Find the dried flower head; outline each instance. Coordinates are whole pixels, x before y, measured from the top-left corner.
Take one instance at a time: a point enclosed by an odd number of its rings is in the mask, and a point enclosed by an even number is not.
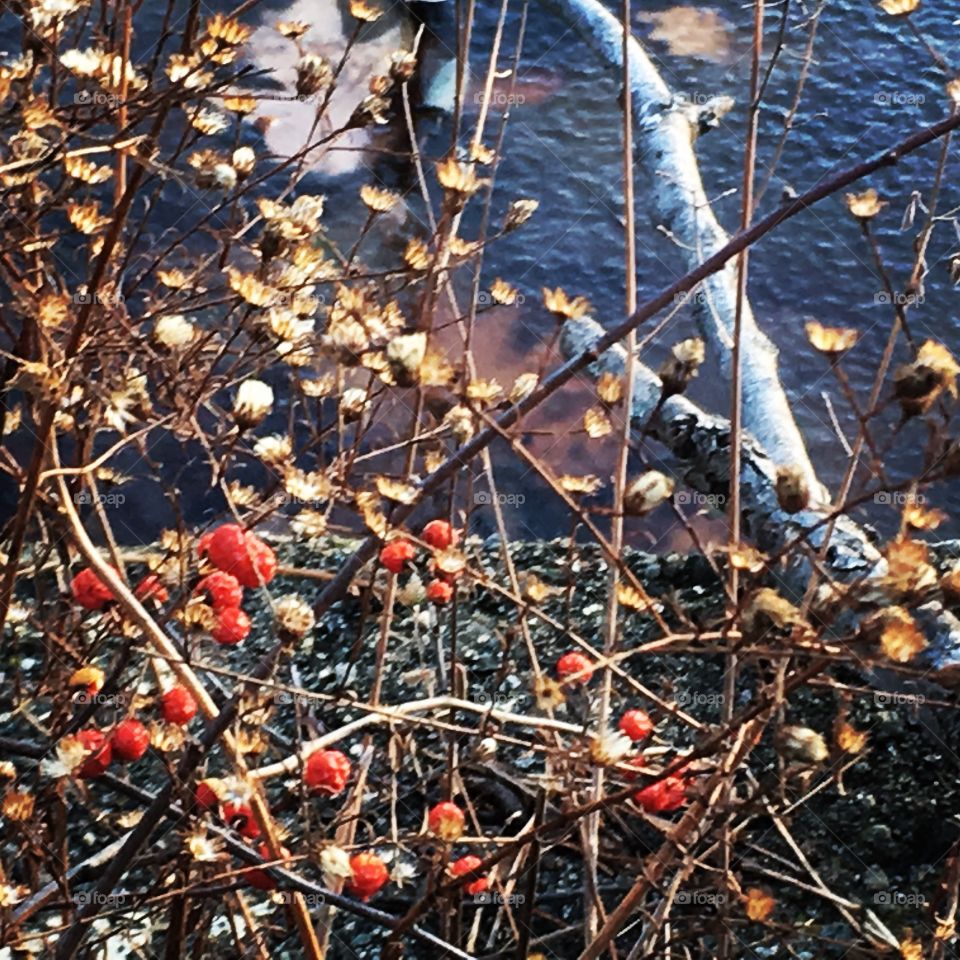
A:
[[[301,638],[311,631],[315,624],[315,617],[311,606],[299,596],[289,595],[279,598],[274,607],[274,612],[278,625],[282,631],[295,638]]]
[[[264,420],[272,410],[274,402],[274,394],[272,388],[263,381],[255,379],[249,379],[242,382],[239,387],[233,404],[233,414],[241,430],[256,426]]]

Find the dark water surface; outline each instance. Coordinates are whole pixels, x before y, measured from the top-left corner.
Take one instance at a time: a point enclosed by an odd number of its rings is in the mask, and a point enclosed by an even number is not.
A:
[[[483,276],[486,284],[501,275],[521,290],[522,304],[482,312],[475,346],[480,372],[508,386],[516,374],[537,368],[555,327],[539,299],[542,286],[558,286],[590,298],[604,324],[622,317],[624,298],[622,182],[617,82],[570,27],[533,2],[494,205],[494,224],[514,197],[534,197],[541,203],[533,221],[488,249]],[[750,262],[750,296],[758,320],[780,348],[783,379],[823,480],[835,491],[847,463],[823,394],[832,400],[840,426],[852,443],[854,421],[827,364],[807,346],[802,323],[811,316],[828,325],[857,327],[863,336],[844,364],[863,404],[894,316],[859,228],[837,195],[790,221],[755,247]],[[775,207],[786,183],[799,192],[946,114],[945,79],[904,24],[863,1],[826,4],[801,108],[759,213]],[[726,0],[709,7],[644,6],[634,20],[671,89],[695,101],[728,92],[738,105],[696,145],[704,181],[719,218],[731,232],[737,224],[750,56],[751,6]],[[326,221],[334,237],[350,242],[362,217],[356,190],[375,176],[400,185],[410,176],[398,161],[351,150],[328,155],[303,189],[328,194]],[[895,286],[902,287],[910,271],[914,231],[900,232],[900,220],[914,190],[929,193],[939,147],[935,144],[870,181],[891,204],[874,223]],[[563,435],[592,400],[587,382],[549,403],[536,423],[554,429],[554,435],[528,437],[532,449],[558,472],[610,474],[616,443]],[[567,512],[536,477],[505,450],[496,450],[497,475],[511,532],[518,537],[551,537],[569,532]],[[948,258],[960,245],[952,222],[943,222],[931,241],[925,300],[910,309],[910,324],[917,340],[934,337],[958,353],[957,292],[948,278]],[[800,72],[810,7],[793,2],[790,11],[784,52],[772,77],[760,123],[758,181],[764,182]],[[680,257],[649,217],[651,184],[640,179],[637,186],[639,294],[641,301],[683,273]],[[121,539],[148,541],[174,518],[154,483],[126,484],[126,501],[114,509]],[[200,523],[222,507],[217,495],[204,491],[205,469],[171,440],[152,451],[185,495],[185,516]],[[334,52],[342,41],[342,19],[331,1],[261,7],[263,23],[299,18],[318,24],[308,38]],[[949,61],[960,64],[956,5],[928,3],[914,17],[917,25]],[[473,44],[473,76],[465,122],[471,124],[499,5],[480,0]],[[250,44],[257,68],[273,67],[288,84],[293,62],[288,45],[266,28]],[[278,101],[267,140],[272,149],[303,143],[305,115]],[[891,456],[892,475],[908,476],[917,464],[927,436],[921,425],[906,425]],[[377,243],[393,263],[411,224],[387,220],[363,250],[368,263],[378,264]],[[161,197],[171,237],[188,221],[197,199],[171,181]],[[648,364],[657,367],[672,343],[696,331],[685,307],[644,354]],[[449,119],[432,113],[417,119],[427,157],[442,157],[449,143]],[[685,538],[668,515],[634,534],[637,545],[685,546]],[[726,385],[708,368],[692,388],[696,399],[715,410],[727,410]],[[379,24],[367,51],[371,63],[381,62],[407,29],[395,21]],[[943,215],[959,205],[955,160],[950,157],[938,210]],[[505,53],[513,53],[520,4],[513,4],[505,28]],[[767,13],[767,51],[775,44],[782,6]],[[960,489],[936,503],[960,515]],[[489,510],[479,510],[475,523],[479,533],[493,529]],[[473,237],[479,211],[468,211],[462,235]],[[415,190],[410,193],[408,218],[424,215]],[[492,111],[484,141],[492,143],[501,112]],[[379,140],[378,146],[404,148],[398,131]],[[262,151],[261,133],[251,125],[243,138]],[[893,513],[879,506],[869,516],[882,525]],[[16,34],[8,31],[0,37],[11,50]],[[372,71],[359,65],[358,84]]]

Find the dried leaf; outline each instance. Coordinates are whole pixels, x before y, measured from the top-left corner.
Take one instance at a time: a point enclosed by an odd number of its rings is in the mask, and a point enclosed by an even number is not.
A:
[[[751,921],[760,922],[767,920],[772,913],[776,905],[776,900],[761,888],[751,888],[746,892],[744,905],[746,914]]]
[[[597,382],[597,394],[600,400],[605,404],[612,405],[619,403],[623,395],[623,379],[620,377],[609,372],[604,372],[599,378]]]
[[[613,428],[611,421],[602,407],[594,407],[587,410],[584,415],[583,420],[584,429],[589,437],[593,439],[601,438],[610,434]]]

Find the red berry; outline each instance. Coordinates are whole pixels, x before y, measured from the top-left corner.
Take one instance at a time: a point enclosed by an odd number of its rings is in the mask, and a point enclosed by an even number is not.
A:
[[[208,778],[198,782],[195,791],[195,801],[198,806],[204,809],[211,809],[219,806],[219,796],[215,786],[221,782],[215,778]]]
[[[195,587],[195,593],[206,593],[210,599],[210,605],[216,610],[231,607],[235,608],[241,605],[243,598],[243,589],[236,577],[231,574],[218,570],[201,579]]]
[[[222,809],[222,818],[243,836],[249,839],[257,839],[260,835],[260,829],[255,818],[251,807],[244,803],[225,803]]]
[[[634,794],[634,799],[646,812],[666,812],[678,809],[687,803],[686,791],[687,783],[683,777],[674,774],[652,784]]]
[[[367,900],[379,891],[389,879],[389,873],[385,864],[375,853],[359,853],[350,858],[352,877],[347,883],[347,889],[363,900]]]
[[[653,732],[653,724],[647,713],[639,709],[630,709],[623,714],[619,722],[619,729],[634,742],[646,739]]]
[[[216,626],[212,631],[212,636],[216,642],[225,645],[233,645],[239,643],[249,634],[251,627],[250,619],[244,611],[239,608],[229,607],[218,610]]]
[[[431,833],[443,840],[451,842],[459,838],[463,833],[465,821],[464,814],[455,803],[447,801],[436,804],[430,811],[428,817],[428,826]]]
[[[590,681],[593,670],[593,664],[584,654],[577,652],[570,652],[563,655],[558,661],[556,667],[559,677],[563,680],[576,677],[572,682],[585,685]]]
[[[169,595],[168,591],[164,585],[156,575],[151,574],[145,577],[137,586],[134,592],[136,597],[142,600],[152,599],[161,604],[166,603],[169,599]]]
[[[247,882],[250,886],[260,890],[272,890],[276,888],[276,883],[264,870],[254,869],[245,874]],[[271,862],[275,860],[267,843],[263,842],[259,846],[257,851],[263,859]],[[290,858],[290,851],[285,847],[281,846],[281,859],[286,860]]]
[[[214,530],[208,539],[202,537],[198,546],[199,551],[206,554],[211,563],[220,570],[234,575],[241,585],[253,588],[271,581],[276,571],[277,562],[273,550],[257,536],[236,524],[224,524]]]
[[[637,754],[623,761],[625,764],[637,770],[639,770],[645,767],[645,757],[641,754]],[[637,773],[630,772],[623,775],[628,782],[634,782],[637,778]]]
[[[308,788],[312,791],[332,795],[336,795],[342,792],[348,781],[351,773],[351,763],[347,756],[338,750],[319,750],[309,755],[304,774],[304,780]]]
[[[426,589],[426,597],[433,603],[439,605],[445,605],[451,600],[454,594],[454,589],[452,585],[445,581],[437,579],[430,582]]]
[[[101,610],[114,599],[113,594],[107,585],[102,581],[94,570],[88,567],[83,569],[76,574],[71,581],[71,590],[74,600],[83,608],[89,610]]]
[[[450,866],[451,873],[457,877],[470,873],[480,867],[482,863],[481,859],[474,855],[467,855],[453,862]],[[464,889],[467,894],[474,895],[478,894],[486,890],[488,886],[488,878],[484,876],[467,884]]]
[[[193,718],[197,711],[197,704],[194,698],[186,688],[178,685],[165,692],[161,699],[161,706],[164,719],[168,722],[181,725],[185,725]]]
[[[101,776],[107,770],[112,758],[111,742],[103,732],[95,728],[91,728],[77,732],[76,737],[89,752],[78,771],[78,775],[83,778],[93,778]]]
[[[131,762],[139,760],[146,752],[150,744],[150,735],[146,727],[138,720],[132,717],[124,720],[114,729],[111,739],[112,750],[117,759],[123,762]]]
[[[448,521],[440,519],[435,519],[426,524],[421,533],[421,539],[431,547],[437,550],[444,550],[456,543],[458,538],[456,532]]]
[[[413,560],[416,554],[415,548],[409,541],[402,539],[396,539],[385,545],[380,552],[380,562],[386,569],[395,574],[401,573],[406,563]]]

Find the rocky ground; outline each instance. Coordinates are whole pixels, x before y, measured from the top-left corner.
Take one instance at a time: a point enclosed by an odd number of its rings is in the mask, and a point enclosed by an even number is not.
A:
[[[852,726],[870,735],[857,762],[837,751],[817,770],[792,770],[785,780],[768,732],[738,783],[738,795],[755,797],[741,813],[733,870],[742,889],[760,888],[776,901],[765,923],[748,921],[740,901],[724,903],[710,867],[695,871],[673,905],[674,937],[690,945],[691,956],[712,956],[721,922],[729,923],[742,957],[880,957],[878,928],[904,939],[909,930],[929,948],[937,922],[947,909],[940,890],[960,838],[956,711],[950,694],[925,704],[891,691],[872,692],[861,675],[841,665],[826,680],[791,697],[785,720],[817,729],[828,739],[842,705]],[[476,756],[476,738],[410,723],[372,729],[365,753],[360,735],[342,744],[358,764],[370,760],[369,781],[355,841],[386,852],[402,884],[392,883],[370,905],[399,916],[415,901],[429,865],[441,852],[420,832],[424,810],[441,797],[448,747],[459,743],[462,776],[485,838],[512,836],[529,820],[544,786],[547,819],[562,812],[584,772],[577,765],[586,741],[570,733],[548,771],[542,750],[529,750],[530,730],[508,729],[521,743],[503,743],[494,759]],[[336,728],[364,714],[357,704],[370,696],[382,592],[378,580],[340,603],[281,666],[268,713],[248,714],[252,766],[288,756],[298,710],[304,737]],[[128,830],[140,803],[107,781],[51,783],[32,758],[11,750],[5,758],[15,763],[21,785],[35,792],[48,826],[32,832],[5,817],[3,859],[9,881],[38,889],[48,880],[30,843],[66,843],[73,864],[104,848]],[[495,591],[476,585],[465,593],[456,613],[457,685],[464,699],[503,710],[541,715],[533,698],[530,657],[517,624],[516,606]],[[600,646],[606,587],[606,568],[597,550],[555,542],[517,545],[511,550],[519,573],[535,573],[552,592],[538,607],[550,620],[528,617],[533,647],[545,671],[572,645],[561,626]],[[564,958],[578,955],[583,887],[578,834],[560,831],[542,848],[536,904],[511,903],[512,914],[534,927],[532,952]],[[449,691],[448,662],[438,662],[438,644],[448,651],[454,623],[422,606],[401,602],[391,629],[380,702],[394,706]],[[720,720],[723,659],[701,643],[680,654],[635,654],[622,665],[645,686],[709,726]],[[650,593],[661,598],[668,621],[710,627],[720,594],[710,567],[701,557],[633,555],[630,564]],[[46,668],[36,634],[26,620],[6,649],[0,738],[42,745],[55,690],[26,706],[19,700]],[[644,860],[662,841],[660,830],[629,805],[609,815],[600,839],[601,889],[610,904],[630,887]],[[270,805],[291,830],[290,847],[308,857],[297,866],[305,876],[322,883],[314,855],[337,826],[338,804],[302,798],[296,777],[270,780]],[[502,906],[466,899],[442,926],[429,917],[424,925],[449,936],[457,931],[475,956],[515,956],[512,933]],[[114,956],[159,956],[169,906],[162,900],[97,923]],[[226,671],[247,672],[271,643],[269,622],[261,608],[252,637],[237,649],[203,643],[190,651],[207,682],[230,686]],[[311,578],[284,576],[278,590],[311,598],[349,553],[349,541],[281,547],[282,563],[313,572]],[[330,957],[377,957],[383,929],[370,921],[340,914]],[[234,956],[234,935],[218,898],[198,902],[191,930],[209,929],[200,956]],[[250,890],[254,915],[271,936],[277,957],[300,955],[283,904]],[[656,744],[686,747],[696,743],[690,727],[657,710],[617,681],[612,710],[644,705],[657,722]],[[158,894],[150,867],[179,841],[176,829],[160,833],[126,881],[126,892]],[[125,775],[141,790],[160,787],[173,754],[153,753]],[[620,647],[628,650],[656,637],[648,616],[628,616]],[[568,698],[557,719],[586,723],[597,701],[590,690]],[[91,657],[107,664],[120,648],[117,635],[90,626]],[[502,585],[494,544],[474,544],[471,561]],[[60,923],[62,900],[56,897],[25,925],[35,932]],[[755,674],[747,666],[737,697],[750,702]],[[148,680],[131,666],[122,674],[126,690]],[[411,943],[406,956],[435,957],[436,948]],[[462,727],[475,726],[482,714],[449,716]],[[337,699],[297,699],[292,687]],[[392,844],[393,823],[411,841]],[[540,748],[557,742],[537,733],[531,741]],[[764,809],[764,800],[783,812],[778,822]],[[493,842],[470,847],[481,854],[493,851]],[[873,946],[854,926],[874,932]],[[87,889],[79,877],[72,891]]]

